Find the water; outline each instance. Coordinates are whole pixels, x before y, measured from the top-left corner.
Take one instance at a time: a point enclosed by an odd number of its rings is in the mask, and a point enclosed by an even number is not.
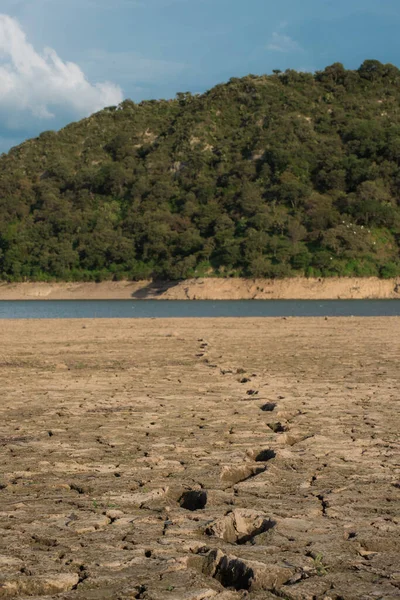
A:
[[[254,300],[210,301],[104,300],[56,300],[26,300],[22,301],[0,301],[0,319],[19,319],[68,318],[149,318],[218,317],[285,317],[357,316],[361,317],[382,316],[400,316],[400,300],[331,300],[327,301],[309,300]]]

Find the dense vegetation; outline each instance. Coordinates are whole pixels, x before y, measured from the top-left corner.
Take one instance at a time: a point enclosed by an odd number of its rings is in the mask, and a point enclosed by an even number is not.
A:
[[[203,95],[180,94],[172,101],[123,102],[120,106],[108,108],[57,133],[49,131],[0,157],[0,278],[11,280],[35,279],[90,280],[157,277],[175,279],[203,275],[268,277],[349,275],[393,277],[400,274],[400,72],[396,67],[368,60],[356,71],[347,70],[337,63],[316,74],[277,71],[271,76],[250,76],[219,85]]]

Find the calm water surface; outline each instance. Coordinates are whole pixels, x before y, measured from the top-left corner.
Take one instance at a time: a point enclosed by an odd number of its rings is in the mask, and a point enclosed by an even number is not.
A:
[[[199,301],[115,300],[74,300],[62,301],[40,300],[31,300],[27,301],[0,301],[0,319],[87,318],[149,318],[218,317],[276,317],[291,316],[306,317],[329,316],[400,316],[400,300],[337,300],[327,301],[305,300],[250,300],[228,301]]]

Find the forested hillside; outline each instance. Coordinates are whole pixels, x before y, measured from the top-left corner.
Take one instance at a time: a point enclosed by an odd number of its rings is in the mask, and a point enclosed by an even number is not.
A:
[[[208,275],[261,277],[354,275],[390,277],[400,275],[400,72],[396,67],[368,60],[356,71],[347,70],[337,63],[316,74],[277,71],[271,76],[250,76],[219,85],[203,95],[178,94],[176,100],[135,103],[128,100],[56,132],[46,132],[0,157],[0,278],[7,280],[82,280],[162,278],[175,279]]]

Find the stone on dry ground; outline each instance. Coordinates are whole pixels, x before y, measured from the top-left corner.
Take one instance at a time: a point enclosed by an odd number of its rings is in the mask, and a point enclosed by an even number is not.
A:
[[[399,523],[399,360],[400,318],[264,319],[1,321],[0,380],[1,387],[0,564],[0,598],[121,599],[229,600],[287,598],[293,600],[359,600],[400,598]]]

